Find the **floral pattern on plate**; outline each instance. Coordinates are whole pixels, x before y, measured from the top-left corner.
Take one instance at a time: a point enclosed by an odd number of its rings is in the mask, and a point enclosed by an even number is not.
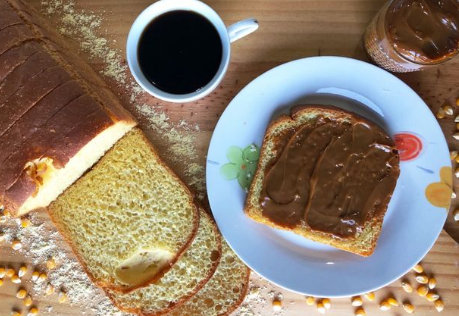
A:
[[[430,184],[426,187],[425,194],[428,201],[433,205],[437,207],[445,208],[449,210],[451,200],[453,192],[452,187],[452,183],[453,179],[452,176],[452,171],[451,167],[445,167],[447,166],[441,168],[439,172],[440,178],[440,182],[435,182]]]
[[[242,149],[240,147],[234,146],[229,147],[227,151],[226,156],[229,162],[220,167],[220,174],[227,180],[232,180],[237,179],[240,186],[246,191],[248,191],[257,167],[257,164],[259,156],[259,148],[256,144],[252,144]]]

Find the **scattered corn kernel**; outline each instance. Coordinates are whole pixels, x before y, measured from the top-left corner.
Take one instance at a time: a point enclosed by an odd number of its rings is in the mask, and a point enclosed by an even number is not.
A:
[[[19,270],[18,271],[18,276],[22,278],[27,272],[27,267],[25,266],[21,266]]]
[[[459,97],[456,101],[456,106],[459,106]]]
[[[323,300],[322,298],[322,303],[327,310],[331,308],[331,303],[330,299],[326,298],[324,298]]]
[[[34,271],[32,274],[32,281],[34,281],[34,282],[38,280],[40,273],[38,271]]]
[[[21,289],[17,292],[16,297],[19,299],[24,299],[27,295],[27,291],[23,289]]]
[[[422,274],[421,275],[417,275],[415,278],[417,282],[423,284],[427,284],[429,280],[429,279],[426,275]]]
[[[6,269],[2,267],[0,267],[0,278],[3,278],[4,277],[6,273]]]
[[[405,292],[409,293],[413,292],[413,288],[410,283],[406,282],[407,281],[403,281],[401,282],[402,288],[403,288]]]
[[[16,284],[22,283],[21,282],[21,280],[18,275],[14,274],[16,275],[14,275],[11,277],[11,281]]]
[[[47,287],[46,285],[45,293],[46,295],[50,295],[54,293],[55,291],[55,290],[54,286],[48,283]]]
[[[4,209],[3,211],[3,215],[6,217],[10,217],[11,215],[11,213],[7,210]]]
[[[456,178],[459,178],[459,167],[456,168],[454,173]]]
[[[22,247],[22,245],[20,241],[14,240],[16,241],[13,241],[11,246],[13,250],[20,250]]]
[[[63,303],[67,301],[68,297],[66,293],[61,291],[59,294],[58,299],[59,303]],[[274,301],[273,302],[273,309],[275,309],[274,306],[274,302],[276,301],[278,300],[276,300]],[[279,301],[278,301],[278,302],[282,303]],[[282,307],[282,305],[279,306]],[[279,311],[281,309],[280,307]]]
[[[375,299],[375,295],[374,292],[370,292],[363,295],[369,300],[372,301]]]
[[[455,159],[456,163],[459,163],[459,153],[458,155]]]
[[[307,305],[311,306],[314,305],[315,301],[314,297],[310,296],[308,296],[305,298]]]
[[[436,286],[436,279],[432,277],[432,278],[429,279],[428,285],[429,289],[434,289]]]
[[[38,314],[39,312],[39,311],[36,307],[32,307],[29,311],[28,316],[34,316]]]
[[[457,132],[453,134],[453,138],[457,140],[459,140],[459,133]]]
[[[54,257],[53,259],[52,257],[48,259],[46,263],[47,268],[50,270],[54,269],[56,267],[56,263]]]
[[[318,313],[325,314],[326,309],[325,308],[325,307],[322,302],[318,302],[317,305],[317,310],[320,312]]]
[[[421,264],[416,264],[413,268],[414,271],[418,273],[423,273],[424,271],[424,270]],[[456,155],[457,157],[457,153],[456,151]]]
[[[0,288],[3,284],[3,280],[4,279],[0,278]]]
[[[451,198],[454,198],[452,199],[456,198],[457,195],[456,194],[453,190],[451,194]]]
[[[6,276],[10,278],[14,275],[16,274],[15,270],[11,268],[8,268],[6,271]]]
[[[422,285],[418,287],[417,292],[420,296],[424,296],[423,297],[427,295],[428,291],[428,290],[427,286],[423,285]]]
[[[391,306],[388,301],[384,301],[380,303],[380,308],[382,311],[386,311],[390,309],[391,307]]]
[[[452,116],[454,113],[454,111],[452,107],[448,105],[446,106],[444,106],[443,109],[446,115]]]
[[[356,307],[364,305],[363,304],[363,302],[360,296],[355,296],[357,297],[353,297],[351,302],[352,306]]]
[[[440,299],[436,300],[434,303],[435,307],[438,312],[442,312],[444,308],[444,302]]]
[[[44,273],[40,273],[38,279],[38,281],[42,282],[46,280],[47,279],[47,275]]]
[[[11,316],[21,316],[21,313],[20,313],[16,311],[12,311],[11,314]]]
[[[365,310],[362,308],[358,308],[355,313],[356,316],[365,316],[366,314]]]
[[[459,209],[456,209],[453,213],[453,217],[455,221],[459,221]]]
[[[273,299],[272,306],[274,311],[280,311],[282,308],[282,303],[279,299],[275,299],[274,301]],[[59,297],[59,302],[63,303],[60,300],[60,295]]]
[[[33,301],[31,296],[29,295],[27,295],[24,300],[24,302],[23,302],[26,307],[28,307],[32,305]]]
[[[0,232],[0,242],[4,241],[5,237],[4,233],[2,232]]]
[[[30,220],[27,218],[21,218],[21,224],[22,228],[26,228],[30,226],[31,224]]]
[[[440,297],[439,295],[435,293],[430,292],[426,295],[426,299],[429,301],[433,302],[439,299]]]
[[[409,303],[405,303],[404,305],[403,303],[403,307],[406,312],[411,314],[414,313],[414,307],[413,305]]]
[[[394,298],[390,297],[392,298],[388,298],[387,301],[390,305],[395,306],[399,306],[399,305],[398,301]]]
[[[450,151],[450,159],[453,160],[458,156],[458,151]]]
[[[445,117],[445,112],[443,108],[439,108],[436,114],[436,117],[439,119],[441,119]]]

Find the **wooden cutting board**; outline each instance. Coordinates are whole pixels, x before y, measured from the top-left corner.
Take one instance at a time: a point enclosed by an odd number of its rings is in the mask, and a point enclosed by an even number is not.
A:
[[[347,56],[367,61],[361,39],[366,26],[385,1],[378,0],[209,0],[205,1],[216,10],[227,24],[249,17],[256,17],[261,25],[257,32],[232,44],[232,61],[227,74],[220,87],[208,97],[190,104],[172,104],[160,101],[146,95],[141,95],[142,102],[154,106],[157,111],[164,111],[174,124],[184,120],[190,125],[197,124],[200,130],[186,131],[193,135],[199,163],[204,164],[205,156],[211,135],[220,115],[233,97],[249,82],[264,72],[282,63],[304,57],[322,55]],[[438,280],[437,292],[442,296],[446,306],[443,315],[459,315],[459,246],[453,239],[459,240],[459,223],[453,221],[450,214],[444,231],[422,263],[427,272]],[[108,46],[119,51],[123,56],[125,42],[130,26],[135,18],[151,1],[137,0],[131,1],[109,0],[76,0],[76,9],[94,13],[102,18],[102,23],[96,32],[109,40]],[[259,288],[260,294],[253,290],[244,310],[234,313],[243,315],[320,315],[314,306],[307,306],[304,297],[279,288],[252,274],[252,288]],[[422,72],[397,76],[420,94],[434,113],[444,101],[459,89],[459,59],[457,58],[444,65]],[[379,310],[379,302],[392,295],[400,301],[409,300],[415,307],[417,315],[432,315],[437,313],[431,303],[415,294],[407,294],[401,288],[399,280],[376,293],[376,300],[372,302],[364,300],[367,315],[402,315],[406,312],[400,306],[385,312]],[[80,307],[90,303],[82,300],[71,306],[67,303],[59,304],[55,294],[48,297],[36,296],[41,314],[58,315],[82,315]],[[15,296],[18,286],[5,279],[4,285],[0,289],[0,315],[9,315],[13,306],[26,310]],[[34,265],[32,258],[15,253],[6,242],[0,242],[0,266],[27,264],[30,272]],[[353,315],[355,310],[348,299],[332,299],[332,308],[326,311],[327,315]],[[160,149],[166,151],[168,145],[164,136],[150,128],[149,121],[143,116],[137,115],[142,126]],[[451,137],[456,128],[454,121],[450,118],[439,120],[451,150],[459,148],[459,142]],[[105,69],[102,60],[80,51],[81,40],[68,38],[69,43],[98,71]],[[134,114],[138,113],[130,99],[129,91],[107,77],[110,85]],[[274,314],[271,304],[272,297],[282,293],[283,310]],[[171,164],[186,178],[183,163],[170,160]],[[55,26],[59,27],[62,16],[52,14],[48,17]],[[39,221],[49,225],[47,214],[40,213],[34,215]],[[29,0],[37,9],[42,9],[41,0]],[[406,278],[416,285],[411,272]],[[58,240],[58,246],[65,250],[66,246]],[[23,288],[31,288],[30,283],[22,283]],[[95,311],[87,311],[86,315],[98,315]],[[454,198],[452,210],[459,204]],[[43,1],[53,3],[59,4],[59,0]],[[456,179],[453,187],[459,192]]]

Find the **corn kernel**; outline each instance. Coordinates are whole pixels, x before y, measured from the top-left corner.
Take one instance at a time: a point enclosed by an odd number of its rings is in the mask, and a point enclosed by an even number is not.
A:
[[[42,282],[46,280],[47,279],[47,275],[44,273],[40,273],[38,279],[38,281]]]
[[[443,108],[439,108],[436,114],[436,117],[439,119],[441,119],[445,117],[445,112]]]
[[[39,312],[37,308],[36,307],[32,307],[29,311],[28,316],[34,316],[38,314]]]
[[[453,213],[453,218],[455,221],[459,221],[459,209],[456,209]]]
[[[19,270],[18,271],[18,276],[22,278],[27,272],[27,267],[25,266],[21,266]]]
[[[11,217],[11,214],[8,210],[4,209],[3,211],[3,215],[6,217]]]
[[[452,135],[454,139],[459,140],[459,133],[457,132]]]
[[[6,269],[2,267],[0,267],[0,278],[3,278],[4,277],[6,273]]]
[[[429,280],[429,279],[426,275],[422,274],[421,275],[417,275],[415,278],[417,282],[423,284],[427,284]]]
[[[426,295],[426,299],[429,301],[433,302],[439,299],[440,297],[439,295],[435,293],[430,292]]]
[[[410,283],[406,282],[407,281],[403,281],[401,282],[402,288],[403,288],[405,292],[409,293],[413,292],[413,288]]]
[[[32,278],[31,278],[34,282],[38,280],[40,273],[38,271],[34,271],[32,274]]]
[[[452,107],[448,105],[446,106],[444,106],[443,109],[446,115],[452,116],[454,113],[454,111]]]
[[[424,270],[421,264],[418,264],[414,266],[413,269],[416,273],[423,273],[424,271]],[[457,157],[457,153],[456,151],[456,155]]]
[[[459,153],[458,155],[455,159],[456,163],[459,163]]]
[[[49,271],[50,270],[51,270],[55,268],[56,266],[55,259],[51,257],[51,258],[48,259],[46,263],[46,265]]]
[[[326,309],[325,308],[325,307],[322,302],[318,302],[317,305],[317,310],[320,312],[318,313],[325,314]]]
[[[459,98],[457,99],[456,100],[456,106],[459,106]]]
[[[451,198],[455,199],[457,195],[456,194],[454,191],[452,191],[451,196]]]
[[[63,303],[67,301],[68,297],[66,293],[61,291],[59,294],[58,299],[59,303]],[[274,308],[274,300],[273,302],[273,310]],[[281,308],[281,305],[280,306]]]
[[[8,268],[6,271],[6,276],[10,278],[14,275],[16,274],[15,270],[11,268]]]
[[[0,288],[3,284],[3,280],[4,279],[0,278]]]
[[[456,178],[459,178],[459,168],[458,166],[455,170],[454,174]]]
[[[414,313],[414,307],[413,305],[409,303],[405,303],[404,305],[403,303],[403,307],[406,312],[410,314]]]
[[[398,301],[394,298],[390,297],[392,298],[388,298],[387,301],[390,305],[398,307],[399,305]]]
[[[22,228],[26,228],[30,226],[31,224],[30,220],[27,218],[21,218],[21,224]]]
[[[436,279],[432,277],[432,278],[429,279],[428,285],[429,289],[434,289],[436,286]]]
[[[310,296],[308,296],[305,298],[307,305],[311,306],[314,305],[315,301],[314,297]]]
[[[435,307],[438,312],[442,312],[444,308],[444,302],[440,299],[436,300],[434,303]]]
[[[280,311],[282,308],[282,302],[280,300],[276,299],[274,301],[273,299],[272,306],[274,311]]]
[[[2,232],[0,232],[0,242],[4,241],[5,239],[5,234]]]
[[[31,296],[29,295],[27,295],[24,300],[23,302],[26,307],[28,307],[32,305],[33,301]]]
[[[422,286],[418,287],[417,292],[419,295],[423,297],[427,295],[428,291],[428,290],[427,286],[424,285],[420,285]]]
[[[370,292],[363,295],[369,300],[372,301],[375,299],[375,295],[374,292]]]
[[[355,313],[356,316],[365,316],[366,314],[365,310],[362,308],[358,308]]]
[[[27,291],[23,289],[21,289],[17,292],[16,297],[19,299],[24,299],[27,295]]]
[[[45,294],[48,295],[52,295],[55,291],[55,290],[54,286],[48,283],[47,287],[46,285]]]
[[[363,304],[363,302],[360,296],[355,296],[357,297],[353,297],[351,302],[352,306],[356,307],[364,305]]]
[[[331,308],[331,303],[330,299],[326,298],[324,298],[323,300],[322,298],[322,303],[327,310]]]
[[[458,151],[450,151],[450,159],[453,160],[458,156]]]
[[[22,245],[20,241],[14,240],[16,241],[13,241],[11,246],[13,250],[20,250],[22,247]]]
[[[21,280],[18,275],[14,274],[16,275],[14,275],[11,277],[11,281],[16,284],[22,283],[21,282]]]
[[[382,311],[386,311],[390,309],[391,307],[391,305],[386,301],[384,301],[380,303],[380,308]]]
[[[11,314],[11,316],[21,316],[21,313],[20,313],[16,311],[12,311]]]

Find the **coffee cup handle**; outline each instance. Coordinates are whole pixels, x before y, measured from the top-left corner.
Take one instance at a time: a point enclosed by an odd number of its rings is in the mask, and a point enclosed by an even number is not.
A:
[[[229,37],[231,43],[257,30],[259,26],[257,19],[249,18],[230,25],[227,29]]]

